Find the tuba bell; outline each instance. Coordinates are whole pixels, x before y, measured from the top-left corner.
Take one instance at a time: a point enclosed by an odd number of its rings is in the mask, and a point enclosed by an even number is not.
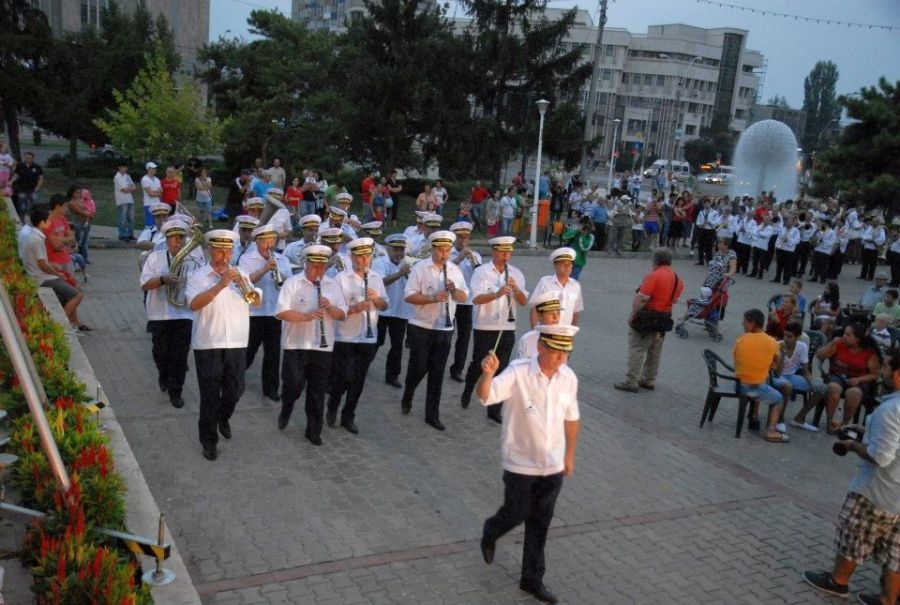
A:
[[[197,268],[197,261],[190,255],[193,250],[202,244],[204,240],[204,233],[199,229],[194,229],[191,239],[186,243],[172,259],[170,264],[169,273],[179,278],[179,285],[166,285],[167,300],[173,305],[177,307],[183,307],[186,303],[185,289],[187,275],[192,271]]]

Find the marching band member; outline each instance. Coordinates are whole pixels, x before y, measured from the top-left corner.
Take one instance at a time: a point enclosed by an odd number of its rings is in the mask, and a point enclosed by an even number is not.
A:
[[[357,215],[351,214],[350,209],[352,202],[352,195],[346,192],[343,192],[336,194],[335,198],[337,206],[346,213],[345,225],[346,223],[351,228],[357,231],[361,228],[362,224]]]
[[[275,246],[275,250],[280,253],[284,252],[286,245],[286,238],[292,233],[293,227],[290,212],[286,207],[284,207],[282,201],[284,194],[283,190],[278,188],[271,188],[266,193],[266,201],[274,200],[277,204],[275,205],[281,205],[269,219],[267,224],[272,225],[275,229],[278,238]]]
[[[560,291],[547,290],[530,298],[530,302],[537,314],[539,325],[555,325],[559,323],[560,315],[562,308]],[[532,358],[537,355],[537,344],[540,334],[539,330],[533,329],[522,336],[519,340],[517,347],[517,359]]]
[[[279,401],[278,387],[279,383],[280,343],[282,322],[274,317],[275,309],[279,292],[284,280],[291,275],[290,265],[284,256],[275,251],[278,234],[275,227],[269,223],[253,229],[252,235],[256,245],[240,257],[238,266],[249,275],[251,282],[262,290],[263,298],[262,306],[251,309],[246,367],[251,368],[260,345],[263,345],[262,385],[263,395],[270,400]]]
[[[482,262],[481,255],[469,248],[472,224],[463,220],[451,225],[450,230],[456,235],[456,239],[450,260],[460,268],[470,292],[469,296],[465,302],[457,305],[455,318],[456,326],[456,342],[454,352],[454,359],[449,370],[451,379],[460,383],[464,382],[463,374],[468,353],[472,330],[473,311],[471,281],[473,272]]]
[[[407,323],[411,315],[411,305],[406,302],[404,292],[408,275],[412,266],[405,261],[406,239],[402,234],[392,234],[385,239],[387,255],[373,260],[373,269],[383,276],[383,282],[387,293],[388,307],[379,313],[378,324],[377,346],[381,347],[389,334],[391,343],[387,356],[385,368],[385,383],[396,388],[403,388],[399,380]]]
[[[341,411],[340,425],[352,434],[358,433],[355,417],[356,408],[364,386],[368,369],[377,351],[378,313],[388,307],[387,293],[380,274],[371,268],[374,241],[365,236],[349,243],[352,266],[338,274],[336,280],[340,286],[347,306],[347,318],[336,325],[334,352],[331,367],[330,384],[326,415],[326,422],[330,427],[335,425],[341,400],[346,392],[346,400]]]
[[[559,323],[578,326],[580,315],[584,308],[581,286],[579,282],[571,277],[575,252],[572,248],[564,247],[553,251],[550,256],[554,269],[554,274],[545,276],[540,279],[532,292],[532,297],[536,298],[540,293],[549,290],[559,291],[563,308]],[[530,314],[530,322],[533,329],[538,323],[537,311],[532,307]]]
[[[414,306],[407,330],[410,356],[401,403],[402,414],[410,414],[415,389],[424,377],[428,375],[425,416],[425,422],[440,432],[446,429],[439,419],[439,410],[443,376],[452,339],[455,305],[466,300],[469,292],[459,267],[447,260],[456,237],[451,231],[437,231],[428,236],[431,247],[431,258],[417,263],[410,272],[404,293],[407,302]]]
[[[251,288],[247,274],[231,264],[232,252],[239,239],[236,233],[226,229],[215,229],[205,234],[209,248],[210,264],[189,274],[185,294],[190,310],[195,312],[191,345],[193,349],[200,396],[199,437],[205,459],[212,460],[217,458],[218,432],[226,439],[231,439],[230,419],[244,390],[244,378],[249,330],[249,316],[248,297],[254,306],[261,305],[261,290]]]
[[[509,263],[516,241],[514,236],[500,236],[488,240],[491,247],[492,261],[481,265],[473,273],[471,284],[474,335],[472,360],[469,365],[460,404],[464,409],[468,407],[474,387],[481,373],[481,360],[496,346],[495,354],[499,360],[499,372],[508,365],[515,344],[516,324],[516,305],[526,305],[528,298],[524,276],[520,270]],[[498,423],[502,423],[501,404],[487,406],[487,416]]]
[[[239,239],[234,248],[233,255],[233,264],[237,265],[241,256],[252,248],[254,244],[252,237],[252,232],[259,224],[258,218],[248,215],[238,215],[232,231],[239,235]]]
[[[182,396],[183,386],[188,366],[188,357],[191,341],[192,321],[194,314],[186,305],[178,306],[169,301],[168,288],[185,290],[187,272],[182,276],[170,272],[171,261],[178,256],[183,247],[188,226],[181,221],[170,220],[162,225],[161,231],[165,236],[166,249],[149,253],[143,266],[140,277],[141,289],[146,293],[145,304],[148,319],[147,328],[152,337],[152,356],[158,372],[158,383],[161,391],[168,393],[171,404],[176,408],[181,408],[185,405]],[[186,258],[182,262],[191,263]]]
[[[342,236],[342,242],[349,241],[356,239],[357,235],[354,229],[348,224],[347,219],[348,215],[347,212],[339,207],[332,206],[329,210],[328,219],[323,222],[320,229],[337,228],[341,230]],[[340,195],[350,195],[348,194],[337,194]]]
[[[359,233],[359,237],[368,237],[374,239],[373,254],[373,258],[377,258],[386,255],[386,250],[384,246],[376,241],[383,233],[382,227],[383,223],[380,221],[371,221],[360,226]]]
[[[317,214],[310,214],[304,216],[299,219],[299,225],[301,229],[301,239],[290,243],[286,246],[283,254],[289,261],[293,265],[302,269],[301,261],[302,257],[302,250],[311,245],[318,243],[319,237],[319,230],[322,220]]]
[[[326,274],[329,278],[333,278],[339,273],[351,266],[349,256],[340,251],[343,246],[343,232],[337,227],[321,228],[319,233],[321,244],[327,246],[332,252],[326,270]]]
[[[339,283],[325,275],[325,269],[332,252],[327,246],[315,244],[304,249],[304,271],[287,279],[279,294],[275,316],[283,321],[281,342],[283,354],[282,363],[282,406],[278,419],[278,427],[281,431],[287,426],[296,401],[306,387],[305,408],[307,423],[304,437],[314,445],[320,446],[325,402],[325,389],[329,377],[334,343],[335,321],[345,320],[347,308]]]

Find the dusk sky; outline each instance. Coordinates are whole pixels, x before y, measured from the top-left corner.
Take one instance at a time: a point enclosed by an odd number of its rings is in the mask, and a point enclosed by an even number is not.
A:
[[[861,87],[875,85],[882,74],[893,82],[900,80],[900,0],[862,0],[851,5],[844,0],[725,0],[713,2],[682,0],[663,2],[656,0],[613,0],[608,4],[607,27],[628,29],[631,33],[645,33],[648,25],[680,23],[704,27],[736,27],[749,31],[747,47],[762,52],[767,62],[764,85],[759,98],[763,103],[776,94],[784,96],[793,107],[801,107],[803,99],[803,80],[818,60],[831,60],[837,64],[839,73],[837,94],[859,91]],[[222,35],[248,37],[246,19],[253,9],[277,9],[286,15],[290,14],[291,0],[211,0],[210,41]],[[580,7],[589,9],[596,22],[599,3],[580,3],[567,0],[550,1],[552,7]],[[449,15],[464,16],[455,3],[451,3]],[[858,25],[826,24],[826,20],[849,22]],[[771,11],[790,15],[786,17],[772,16]],[[769,12],[765,15],[738,7]],[[890,26],[891,31],[868,26]]]

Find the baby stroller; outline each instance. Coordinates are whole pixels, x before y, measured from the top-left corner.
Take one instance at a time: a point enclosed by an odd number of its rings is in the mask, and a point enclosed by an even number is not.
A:
[[[710,337],[717,342],[722,341],[722,335],[718,329],[718,323],[723,319],[728,300],[728,289],[733,282],[731,278],[725,277],[714,287],[708,299],[687,299],[687,313],[675,326],[675,333],[682,338],[688,338],[689,334],[685,326],[689,323],[702,325]]]

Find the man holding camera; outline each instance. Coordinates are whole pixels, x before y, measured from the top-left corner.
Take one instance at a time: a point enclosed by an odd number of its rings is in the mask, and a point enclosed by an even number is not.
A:
[[[894,348],[886,356],[882,371],[885,386],[892,390],[871,415],[865,428],[857,425],[849,425],[842,428],[834,450],[837,454],[852,452],[862,459],[859,470],[851,482],[840,515],[835,537],[836,555],[832,570],[819,572],[805,571],[802,575],[805,581],[816,589],[833,596],[847,597],[849,578],[857,567],[874,554],[883,565],[880,597],[870,593],[859,593],[858,601],[867,605],[883,604],[894,605],[900,595],[900,455],[900,350]]]

